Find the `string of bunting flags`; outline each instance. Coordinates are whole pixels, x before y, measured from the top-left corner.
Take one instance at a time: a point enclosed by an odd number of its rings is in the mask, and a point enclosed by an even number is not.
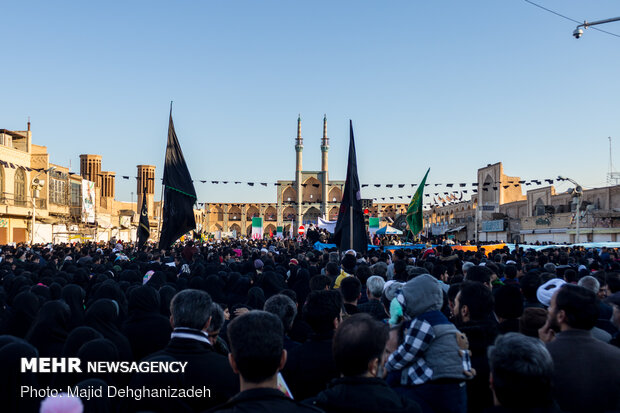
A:
[[[517,187],[520,185],[541,185],[544,183],[552,184],[556,181],[564,181],[565,179],[559,177],[554,179],[539,179],[521,180],[495,181],[483,183],[483,190],[498,190],[500,186],[506,188],[512,186]],[[290,185],[290,183],[274,182],[243,181],[229,180],[210,180],[202,179],[191,181],[195,183],[199,182],[203,184],[224,185],[237,185],[246,184],[249,186],[273,186]],[[416,187],[419,183],[404,184],[406,183],[363,183],[360,187],[389,188],[395,188]],[[424,187],[435,187],[444,186],[450,188],[456,187],[460,188],[471,187],[479,187],[479,182],[461,182],[459,183],[427,183]],[[27,171],[35,171],[39,172],[44,170],[44,168],[33,168],[1,160],[0,165],[14,169],[23,169]],[[127,175],[120,175],[124,180],[134,179],[138,179],[138,177]],[[320,184],[311,184],[303,183],[302,187],[311,186],[319,188]],[[343,187],[344,183],[340,184],[332,184],[332,186],[338,186]],[[162,182],[164,178],[159,178]]]

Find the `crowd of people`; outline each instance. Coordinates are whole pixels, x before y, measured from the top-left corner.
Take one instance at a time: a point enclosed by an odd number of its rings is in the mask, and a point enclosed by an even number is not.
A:
[[[371,250],[363,252],[312,249],[310,242],[249,240],[199,244],[190,241],[166,250],[121,243],[0,247],[0,410],[8,412],[336,412],[459,412],[620,412],[620,258],[618,250],[573,248],[461,251],[446,245],[423,249]],[[35,357],[76,357],[83,361],[142,361],[187,363],[182,373],[111,372],[49,373],[22,371],[21,359]],[[110,386],[132,389],[209,389],[205,397],[105,397],[46,397],[42,392],[24,396],[21,391],[25,387],[36,389],[102,389]]]

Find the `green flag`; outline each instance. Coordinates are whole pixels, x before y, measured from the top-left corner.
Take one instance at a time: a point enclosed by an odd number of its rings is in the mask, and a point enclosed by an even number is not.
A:
[[[406,220],[413,235],[415,236],[422,230],[423,224],[423,217],[422,213],[423,205],[423,195],[425,184],[430,168],[429,168],[426,173],[410,203],[407,210]]]

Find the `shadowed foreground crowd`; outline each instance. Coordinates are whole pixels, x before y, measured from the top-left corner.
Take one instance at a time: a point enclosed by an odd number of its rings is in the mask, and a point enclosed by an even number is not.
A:
[[[449,246],[418,250],[370,251],[365,255],[312,250],[297,244],[251,242],[194,246],[191,242],[168,251],[138,250],[123,244],[36,247],[32,248],[3,246],[0,255],[0,398],[3,412],[261,412],[523,412],[620,412],[620,261],[617,250],[556,249],[477,252],[453,251]],[[20,359],[34,357],[78,357],[82,361],[187,361],[185,373],[20,373]],[[187,398],[159,397],[125,398],[105,397],[108,386],[131,389],[163,389],[208,388],[210,396]],[[104,398],[22,396],[23,385],[36,389],[104,389]]]

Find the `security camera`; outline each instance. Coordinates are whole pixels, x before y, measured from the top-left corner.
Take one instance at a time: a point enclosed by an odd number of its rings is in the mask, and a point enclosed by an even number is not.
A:
[[[573,36],[577,39],[579,39],[583,34],[583,29],[579,28],[576,28],[573,32]]]

